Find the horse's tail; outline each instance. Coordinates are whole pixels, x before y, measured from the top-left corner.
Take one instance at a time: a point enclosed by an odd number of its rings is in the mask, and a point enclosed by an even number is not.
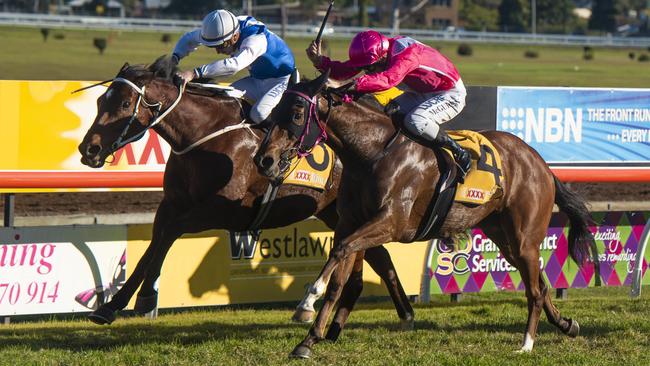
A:
[[[555,197],[555,202],[561,211],[568,215],[570,224],[568,240],[569,252],[570,255],[576,263],[581,264],[585,262],[589,257],[590,248],[596,249],[593,235],[589,229],[589,224],[594,223],[584,201],[579,195],[570,190],[554,176],[554,181],[556,190]],[[597,252],[593,252],[595,257]]]

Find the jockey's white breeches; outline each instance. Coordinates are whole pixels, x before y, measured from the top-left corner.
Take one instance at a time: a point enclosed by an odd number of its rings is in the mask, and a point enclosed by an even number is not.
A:
[[[250,118],[254,123],[259,123],[265,120],[271,113],[273,109],[279,102],[283,94],[287,87],[290,75],[277,78],[257,79],[249,76],[232,83],[231,86],[240,90],[245,91],[244,97],[254,103],[251,109]]]
[[[451,120],[459,114],[465,106],[465,100],[467,93],[462,80],[458,80],[454,88],[445,91],[439,92],[420,94],[422,93],[405,93],[394,100],[400,105],[400,110],[406,113],[404,120],[405,128],[410,132],[428,140],[433,140],[438,134],[441,124]]]

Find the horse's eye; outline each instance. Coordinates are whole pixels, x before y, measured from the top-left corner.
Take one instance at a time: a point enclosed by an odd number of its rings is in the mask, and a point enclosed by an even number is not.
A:
[[[130,107],[130,102],[128,101],[124,101],[122,104],[122,108],[126,108],[125,109]]]
[[[303,118],[303,117],[302,113],[298,112],[294,114],[294,119],[297,120],[302,120]]]

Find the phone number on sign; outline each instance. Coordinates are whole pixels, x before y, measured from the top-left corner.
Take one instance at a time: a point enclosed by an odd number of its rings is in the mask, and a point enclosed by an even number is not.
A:
[[[48,302],[55,303],[58,296],[59,280],[54,284],[46,282],[38,282],[34,281],[25,286],[25,283],[21,288],[21,283],[0,283],[0,304],[7,304],[14,305],[18,303],[26,304],[35,303],[39,303],[40,304]]]

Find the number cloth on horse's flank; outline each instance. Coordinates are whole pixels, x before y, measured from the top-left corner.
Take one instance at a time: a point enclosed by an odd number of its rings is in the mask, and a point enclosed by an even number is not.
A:
[[[292,161],[290,169],[288,169],[283,182],[285,184],[291,184],[324,190],[330,176],[335,160],[335,154],[328,146],[321,142],[313,148],[311,154],[302,159],[296,156]]]
[[[467,130],[447,131],[447,133],[463,147],[469,151],[472,157],[472,163],[470,172],[465,178],[464,183],[458,185],[454,201],[475,204],[483,204],[487,202],[495,195],[501,195],[503,192],[503,181],[501,159],[497,150],[490,141],[478,132]]]
[[[455,202],[460,202],[480,205],[486,203],[496,194],[502,194],[503,180],[501,162],[499,154],[490,141],[480,134],[480,133],[468,130],[458,130],[456,131],[447,131],[447,133],[472,155],[472,167],[469,173],[465,178],[464,183],[458,185],[455,197]],[[381,92],[373,93],[373,95],[380,104],[385,106],[392,100],[405,92],[397,87],[393,87]]]

